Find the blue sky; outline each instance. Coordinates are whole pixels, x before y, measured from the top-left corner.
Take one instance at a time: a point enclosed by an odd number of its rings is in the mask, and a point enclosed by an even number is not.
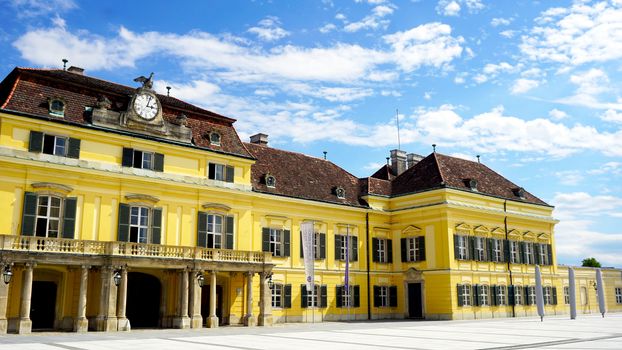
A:
[[[439,152],[472,160],[479,153],[484,163],[556,207],[554,215],[562,222],[555,228],[559,263],[575,264],[592,255],[608,266],[622,266],[622,91],[619,82],[622,76],[622,0],[598,1],[520,1],[452,0],[388,1],[381,0],[317,1],[132,1],[0,0],[0,46],[0,75],[5,76],[16,66],[62,68],[61,58],[86,69],[88,75],[132,86],[134,77],[155,72],[155,88],[164,94],[169,85],[173,96],[237,119],[235,126],[243,139],[259,131],[270,135],[270,145],[319,157],[327,150],[329,159],[358,176],[368,176],[384,163],[390,149],[397,148],[396,110],[400,111],[401,149],[427,156],[435,143]]]

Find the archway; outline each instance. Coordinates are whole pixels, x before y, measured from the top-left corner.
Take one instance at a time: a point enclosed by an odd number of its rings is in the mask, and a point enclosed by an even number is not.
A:
[[[55,314],[57,291],[57,283],[50,281],[33,281],[31,299],[31,306],[30,315],[33,330],[48,330],[54,328]]]
[[[159,324],[159,315],[161,292],[161,284],[158,278],[148,274],[137,272],[128,272],[127,298],[126,315],[132,328],[156,328]]]

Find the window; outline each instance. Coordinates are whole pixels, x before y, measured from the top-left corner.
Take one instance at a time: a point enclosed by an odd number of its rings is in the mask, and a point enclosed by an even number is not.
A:
[[[360,289],[358,285],[349,285],[347,289],[345,286],[336,286],[336,301],[337,307],[360,307]]]
[[[545,287],[543,287],[543,300],[545,305],[549,305],[552,304],[551,289],[551,287],[547,286]]]
[[[216,132],[211,132],[210,135],[209,140],[210,138],[210,144],[219,146],[221,143],[221,138],[220,134]]]
[[[315,232],[313,239],[313,249],[314,259],[318,260],[326,258],[326,234],[322,233]],[[303,246],[302,231],[300,234],[301,239],[300,250],[300,257],[303,258],[304,256]]]
[[[564,298],[564,304],[569,305],[570,303],[569,287],[568,286],[564,286],[563,288]]]
[[[122,165],[125,167],[131,167],[139,169],[144,169],[158,171],[162,172],[164,163],[164,155],[159,153],[137,150],[130,148],[123,148]]]
[[[507,292],[507,287],[503,285],[499,285],[501,286],[496,286],[495,291],[496,305],[502,306],[508,304],[507,299],[507,295],[506,290]]]
[[[520,253],[519,242],[515,241],[509,241],[510,258],[510,262],[513,263],[520,263]]]
[[[71,158],[79,158],[80,148],[80,140],[78,139],[44,133],[31,130],[29,140],[29,151]]]
[[[160,244],[161,236],[162,208],[152,208],[142,205],[134,205],[122,203],[119,206],[118,241],[124,242],[145,243]]]
[[[313,308],[314,307],[321,308],[327,306],[327,285],[322,285],[314,284],[313,289],[309,292],[305,283],[301,287],[301,306],[304,308],[309,307]]]
[[[501,262],[504,260],[503,257],[503,241],[498,239],[490,239],[491,249],[491,261],[497,262]]]
[[[70,198],[64,198],[60,196],[48,194],[42,195],[32,192],[25,192],[24,199],[21,234],[25,236],[32,236],[56,238],[74,238],[77,199],[72,197]]]
[[[234,217],[211,213],[203,212],[199,211],[198,216],[197,246],[201,247],[221,249],[233,249]]]
[[[551,246],[547,244],[536,244],[535,249],[537,256],[536,263],[540,264],[541,265],[551,265],[552,261],[551,248]]]
[[[515,286],[514,289],[514,304],[517,305],[522,305],[523,303],[523,288],[520,286]]]
[[[471,291],[471,286],[467,284],[461,285],[460,283],[457,287],[458,297],[458,306],[471,306],[472,304]]]
[[[358,260],[358,240],[356,236],[339,235],[335,235],[335,259],[337,260],[346,261],[346,253],[349,252],[348,260],[351,262]]]
[[[461,260],[467,260],[469,259],[468,250],[468,236],[454,235],[455,253],[455,255],[456,259]]]
[[[479,261],[486,261],[486,251],[485,246],[486,242],[486,238],[482,237],[474,237],[474,245],[475,259]]]
[[[341,187],[336,187],[335,190],[335,195],[340,199],[345,199],[345,189]]]
[[[419,236],[420,237],[401,238],[401,250],[402,262],[410,262],[425,261],[425,237]]]
[[[392,263],[392,239],[386,239],[372,238],[372,248],[374,253],[374,257],[373,261],[380,263]]]
[[[616,303],[618,304],[622,304],[622,288],[618,288],[620,287],[616,288],[615,287],[615,291]]]
[[[272,175],[266,175],[265,178],[266,186],[271,188],[275,188],[276,186],[276,178]]]
[[[483,285],[479,286],[479,291],[478,296],[479,306],[489,306],[489,286],[487,285]]]
[[[374,307],[397,307],[397,286],[373,286],[374,296]]]
[[[291,285],[289,284],[286,285],[282,284],[273,284],[271,288],[272,302],[272,307],[277,308],[291,308]]]
[[[528,264],[535,264],[534,246],[532,242],[523,242],[524,251],[523,262],[523,263]]]
[[[208,168],[208,178],[213,180],[229,182],[231,183],[234,182],[234,166],[228,166],[221,164],[213,163],[209,163]]]
[[[536,290],[535,286],[529,286],[528,289],[528,295],[527,293],[528,301],[528,305],[535,305],[536,303]]]
[[[288,230],[273,228],[262,228],[262,250],[265,252],[271,252],[273,256],[280,257],[290,257],[290,231]]]
[[[49,112],[51,115],[63,117],[64,116],[65,108],[65,103],[61,99],[55,98],[53,98],[48,100],[49,108]]]

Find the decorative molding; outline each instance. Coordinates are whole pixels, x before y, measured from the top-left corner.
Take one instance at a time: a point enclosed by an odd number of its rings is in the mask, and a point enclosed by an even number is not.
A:
[[[537,237],[538,236],[534,233],[530,231],[527,231],[523,233],[523,237],[526,238],[531,238],[533,239]]]
[[[210,202],[205,202],[202,204],[202,208],[206,210],[210,210],[219,211],[229,212],[232,208],[222,203]]]
[[[491,233],[491,230],[487,227],[483,225],[479,225],[475,227],[474,230],[476,233],[485,234]],[[497,233],[493,231],[492,231],[492,233]]]
[[[141,202],[147,202],[152,204],[156,204],[160,199],[157,197],[149,195],[143,194],[126,194],[125,196],[126,200],[130,201]]]
[[[520,238],[523,235],[520,233],[521,232],[515,229],[513,229],[508,232],[508,236],[511,236]]]
[[[455,226],[455,231],[469,234],[471,233],[471,226],[465,223],[460,223]]]
[[[403,229],[401,233],[404,235],[413,234],[417,234],[421,233],[422,229],[418,227],[413,225],[410,225]]]
[[[543,232],[537,235],[537,239],[540,240],[548,241],[550,238],[550,234],[548,233]]]
[[[36,191],[43,191],[60,192],[65,195],[73,191],[72,187],[66,185],[48,182],[36,182],[38,183],[33,183],[31,184],[32,188]]]

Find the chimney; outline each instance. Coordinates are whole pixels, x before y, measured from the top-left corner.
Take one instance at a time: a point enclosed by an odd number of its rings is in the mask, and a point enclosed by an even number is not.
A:
[[[258,133],[256,134],[251,136],[250,138],[250,142],[254,144],[262,145],[267,146],[268,144],[268,134]]]
[[[397,176],[404,172],[407,168],[406,167],[406,159],[407,161],[406,152],[404,151],[396,149],[390,151],[391,164],[391,168],[394,174]]]
[[[74,66],[70,66],[67,70],[67,71],[75,74],[84,75],[84,69],[79,67]]]
[[[422,156],[417,154],[411,153],[409,154],[407,154],[407,168],[410,168],[416,164],[425,157]]]

